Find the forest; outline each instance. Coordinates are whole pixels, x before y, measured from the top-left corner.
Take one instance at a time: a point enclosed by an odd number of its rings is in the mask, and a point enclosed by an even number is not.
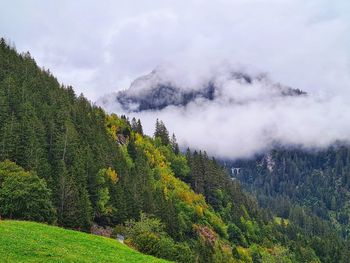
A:
[[[146,254],[178,262],[348,262],[350,247],[347,241],[349,214],[347,195],[349,168],[349,150],[343,147],[334,148],[314,159],[311,155],[286,150],[274,152],[275,168],[271,172],[266,165],[256,165],[262,160],[244,161],[240,163],[248,175],[241,179],[247,191],[240,186],[239,180],[233,180],[221,162],[211,157],[203,150],[181,150],[176,141],[176,136],[167,130],[166,125],[160,120],[156,121],[154,135],[144,135],[141,121],[107,113],[87,100],[83,95],[76,95],[72,87],[63,85],[47,70],[39,67],[28,52],[20,54],[2,38],[0,45],[0,218],[26,220],[46,223],[89,232],[93,224],[114,229],[114,234],[123,234],[126,238],[125,243]]]
[[[349,222],[350,214],[349,205],[350,197],[349,193],[350,155],[350,149],[347,144],[339,142],[326,149],[310,150],[305,150],[298,148],[291,148],[279,147],[267,154],[259,156],[253,159],[230,162],[224,163],[228,167],[234,166],[240,168],[240,173],[233,176],[242,183],[245,189],[253,193],[258,199],[260,205],[275,212],[278,216],[291,219],[300,226],[304,228],[310,228],[309,216],[312,220],[327,225],[337,232],[342,238],[347,239],[350,233]]]

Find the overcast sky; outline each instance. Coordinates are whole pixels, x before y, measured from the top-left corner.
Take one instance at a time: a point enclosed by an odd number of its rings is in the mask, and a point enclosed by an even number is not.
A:
[[[250,71],[267,73],[273,81],[306,91],[311,95],[307,98],[289,99],[251,103],[236,106],[219,99],[208,105],[191,104],[187,109],[169,108],[161,112],[151,112],[139,115],[143,119],[147,133],[152,133],[154,119],[159,117],[165,121],[169,128],[177,134],[182,145],[205,149],[211,153],[223,157],[247,157],[267,149],[275,142],[313,147],[325,147],[337,140],[350,141],[350,0],[344,0],[201,0],[156,0],[98,1],[66,0],[56,1],[38,0],[24,1],[14,0],[8,1],[0,0],[0,34],[15,43],[18,51],[29,51],[41,67],[48,68],[64,84],[73,86],[78,94],[82,92],[93,101],[106,94],[129,87],[132,80],[151,71],[158,66],[171,65],[171,69],[177,69],[176,82],[198,81],[220,63],[238,65]],[[235,99],[242,87],[228,81],[222,85],[229,92],[222,96]],[[246,88],[259,90],[262,86],[258,83]]]
[[[216,1],[184,0],[169,1],[163,0],[94,1],[70,0],[55,1],[37,0],[25,1],[14,0],[8,1],[0,0],[0,34],[13,41],[19,51],[30,51],[40,65],[50,69],[63,83],[73,85],[78,93],[82,92],[92,101],[108,92],[128,88],[134,78],[150,71],[158,65],[170,62],[187,68],[194,74],[216,61],[223,60],[268,72],[273,79],[282,83],[309,91],[336,92],[343,89],[349,83],[350,59],[350,1],[346,0],[220,0]]]

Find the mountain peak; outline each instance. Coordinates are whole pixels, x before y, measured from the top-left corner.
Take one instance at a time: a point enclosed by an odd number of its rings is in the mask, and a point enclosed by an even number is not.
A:
[[[161,110],[169,106],[177,106],[184,107],[190,103],[199,102],[209,102],[218,100],[225,101],[232,104],[237,103],[241,104],[265,99],[270,99],[278,97],[306,95],[306,93],[298,89],[294,89],[277,83],[273,83],[265,74],[256,75],[252,75],[242,71],[233,71],[218,72],[214,73],[205,80],[194,85],[186,85],[174,79],[172,75],[168,73],[167,69],[163,67],[158,67],[148,74],[139,77],[135,79],[127,90],[120,91],[114,94],[111,101],[110,95],[99,100],[103,104],[111,103],[118,104],[124,111],[131,112],[138,112],[148,110]]]

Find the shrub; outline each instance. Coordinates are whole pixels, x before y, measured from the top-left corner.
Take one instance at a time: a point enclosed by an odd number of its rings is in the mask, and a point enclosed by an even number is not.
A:
[[[146,254],[152,255],[158,257],[171,260],[178,262],[194,262],[194,257],[192,251],[186,243],[177,243],[171,238],[167,235],[165,231],[165,227],[160,220],[156,218],[152,218],[142,213],[140,217],[140,221],[129,220],[122,231],[126,234],[127,239],[127,243],[138,250]]]
[[[56,218],[55,211],[51,202],[51,193],[47,186],[45,180],[41,179],[34,173],[26,172],[20,167],[9,161],[0,163],[0,177],[1,181],[0,188],[0,215],[7,218],[14,219],[30,220],[35,221],[53,223]]]

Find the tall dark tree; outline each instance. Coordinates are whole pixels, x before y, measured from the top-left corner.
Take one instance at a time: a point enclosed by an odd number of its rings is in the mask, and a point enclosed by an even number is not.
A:
[[[163,145],[169,145],[170,142],[169,133],[163,121],[159,121],[157,118],[156,122],[154,136],[155,138],[159,138],[161,141]]]
[[[137,126],[136,132],[142,135],[143,135],[143,128],[141,122],[141,121],[139,118],[137,121],[137,125],[136,128]]]
[[[180,150],[179,149],[179,145],[178,145],[176,137],[174,133],[173,132],[172,137],[170,143],[173,151],[175,154],[179,154]]]
[[[131,122],[131,126],[132,130],[136,133],[140,133],[138,134],[143,135],[143,129],[140,119],[136,120],[136,119],[137,118],[133,117]]]

